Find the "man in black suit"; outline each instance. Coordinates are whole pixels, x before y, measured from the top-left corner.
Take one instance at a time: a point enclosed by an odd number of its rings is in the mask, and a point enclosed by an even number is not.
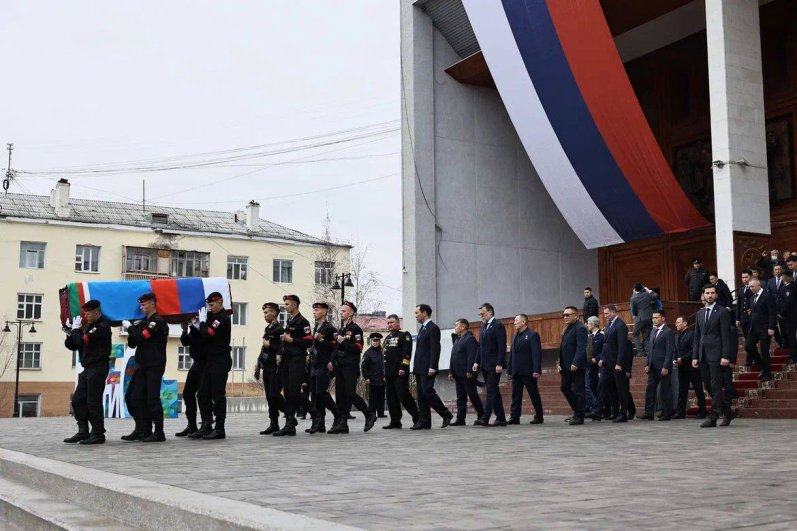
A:
[[[765,289],[768,292],[774,297],[776,308],[780,305],[781,300],[785,296],[786,286],[782,278],[783,274],[783,266],[778,264],[773,267],[773,276],[766,282]],[[776,316],[776,324],[774,337],[777,344],[782,347],[785,346],[784,336],[781,332],[783,325],[780,318]]]
[[[709,283],[715,286],[718,294],[717,303],[726,308],[731,310],[733,299],[733,297],[729,288],[726,283],[715,274],[709,274]]]
[[[629,414],[629,376],[633,361],[633,351],[629,348],[628,333],[628,326],[619,318],[617,308],[614,304],[609,304],[604,309],[604,315],[606,323],[604,330],[603,359],[601,365],[601,375],[598,391],[598,404],[608,404],[611,394],[610,388],[615,388],[618,404],[618,415],[611,421],[618,423],[627,422]],[[601,417],[601,411],[594,410],[590,414],[590,418],[597,420]]]
[[[484,302],[479,309],[479,314],[484,323],[481,329],[479,340],[480,346],[477,355],[476,362],[473,367],[474,373],[481,368],[486,385],[486,401],[484,415],[477,421],[476,425],[487,426],[506,426],[507,422],[499,388],[499,384],[505,363],[506,355],[506,332],[503,324],[495,319],[493,305]],[[494,424],[489,424],[490,417],[494,411],[496,418]]]
[[[583,315],[583,320],[585,324],[589,318],[589,317],[593,316],[597,317],[599,314],[599,304],[596,298],[594,297],[593,292],[591,287],[586,287],[583,292],[584,296]]]
[[[749,284],[752,291],[749,314],[751,319],[750,329],[745,344],[745,350],[748,355],[761,369],[760,381],[766,381],[772,380],[770,365],[770,345],[775,332],[777,308],[774,296],[763,289],[758,279],[752,279]],[[760,342],[760,351],[757,349]]]
[[[478,350],[478,343],[469,329],[470,324],[465,318],[460,318],[455,322],[449,370],[449,380],[455,382],[457,398],[457,412],[456,421],[450,424],[454,426],[465,425],[467,406],[467,401],[469,398],[479,418],[483,417],[484,409],[476,384],[477,373],[472,372]]]
[[[782,277],[786,286],[784,290],[784,294],[778,306],[778,311],[782,324],[782,329],[786,344],[788,345],[790,354],[788,362],[793,363],[797,362],[797,340],[795,337],[797,334],[797,290],[793,280],[793,276],[789,273],[785,273]]]
[[[442,428],[448,427],[454,415],[447,409],[435,391],[434,386],[439,363],[441,334],[439,327],[431,320],[432,308],[426,304],[421,304],[415,307],[415,319],[421,326],[417,336],[413,372],[416,376],[419,414],[419,421],[410,428],[416,430],[431,429],[431,407],[443,418]]]
[[[673,357],[675,349],[675,340],[673,332],[666,324],[666,315],[664,310],[654,310],[653,315],[653,326],[648,342],[648,356],[645,371],[648,376],[645,401],[645,414],[639,418],[643,420],[653,420],[655,411],[657,388],[661,384],[662,410],[662,415],[658,420],[665,421],[670,421],[672,412],[670,378],[670,372],[673,366]]]
[[[542,352],[540,335],[528,326],[528,315],[519,313],[514,319],[515,334],[512,340],[507,372],[512,381],[512,392],[511,415],[508,424],[520,424],[523,388],[525,387],[528,393],[535,411],[534,419],[529,424],[542,424],[544,418],[540,394],[538,387],[538,380],[541,375]]]
[[[692,367],[701,369],[703,378],[712,397],[711,413],[701,427],[715,427],[719,414],[723,415],[722,426],[728,426],[735,416],[730,407],[731,397],[735,395],[732,378],[732,366],[736,360],[737,345],[733,343],[731,329],[731,317],[727,309],[716,304],[716,287],[707,284],[702,291],[706,306],[697,313],[693,346]],[[756,282],[758,291],[762,290],[760,284]]]
[[[681,316],[676,319],[675,350],[674,367],[678,372],[679,393],[675,419],[681,419],[686,418],[686,407],[690,385],[695,393],[698,405],[698,413],[697,418],[702,419],[706,417],[706,403],[701,374],[699,369],[692,366],[694,332],[689,327],[685,318]]]
[[[577,319],[577,309],[572,306],[567,306],[562,313],[565,326],[561,338],[558,368],[561,378],[560,389],[571,407],[573,414],[569,422],[570,425],[580,425],[584,423],[585,411],[585,385],[586,353],[588,333],[583,323]]]

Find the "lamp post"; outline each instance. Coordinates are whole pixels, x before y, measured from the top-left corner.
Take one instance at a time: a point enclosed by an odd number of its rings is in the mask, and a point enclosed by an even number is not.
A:
[[[342,273],[335,276],[335,281],[331,289],[334,290],[341,290],[341,305],[345,300],[345,287],[355,287],[351,280],[351,273]]]
[[[6,321],[2,333],[11,333],[10,325],[17,326],[17,350],[16,371],[15,384],[13,417],[21,417],[21,412],[19,409],[19,378],[22,352],[21,348],[22,336],[22,331],[25,326],[30,325],[29,333],[34,334],[36,333],[35,324],[33,321],[18,320],[14,321]]]

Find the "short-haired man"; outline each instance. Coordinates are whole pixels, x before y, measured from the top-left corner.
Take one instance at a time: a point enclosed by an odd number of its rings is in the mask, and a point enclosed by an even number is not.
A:
[[[479,315],[483,322],[479,338],[479,348],[473,370],[477,371],[481,368],[486,386],[486,400],[484,414],[475,424],[482,426],[506,426],[507,422],[499,387],[502,372],[505,365],[507,343],[506,338],[506,332],[503,324],[495,319],[495,311],[491,303],[483,303],[479,308]],[[497,418],[493,424],[488,423],[493,412]]]
[[[717,289],[718,297],[716,302],[730,310],[733,302],[733,297],[729,288],[723,280],[719,278],[717,274],[713,273],[709,275],[709,283],[715,286]]]
[[[578,318],[578,309],[572,306],[566,306],[562,314],[565,326],[561,338],[558,368],[561,378],[561,391],[567,400],[573,412],[572,416],[569,422],[570,425],[580,425],[584,423],[585,411],[585,374],[586,364],[587,332],[586,328]]]
[[[409,375],[413,346],[412,333],[401,329],[401,322],[397,314],[387,316],[386,324],[389,332],[385,338],[383,351],[385,362],[386,398],[391,422],[382,429],[402,429],[402,404],[411,416],[413,425],[417,424],[419,414],[417,405],[409,390]]]
[[[594,297],[593,292],[591,287],[586,287],[583,292],[584,297],[583,314],[583,319],[585,324],[589,318],[593,316],[597,317],[599,314],[599,305],[598,300]]]
[[[704,419],[706,415],[706,403],[701,374],[700,370],[692,366],[694,333],[689,327],[685,318],[680,316],[676,319],[675,350],[674,368],[678,371],[679,388],[675,419],[681,419],[686,418],[686,407],[690,385],[695,393],[698,405],[698,413],[697,418]]]
[[[457,411],[456,420],[450,425],[457,426],[466,425],[467,400],[470,399],[479,419],[483,416],[484,409],[476,384],[477,373],[473,372],[472,368],[475,363],[478,348],[478,344],[469,328],[470,324],[467,319],[461,318],[455,322],[452,337],[452,347],[449,368],[449,381],[455,381],[457,401]]]
[[[769,381],[773,379],[770,366],[770,349],[771,341],[775,333],[777,306],[774,296],[764,290],[759,279],[752,279],[749,284],[752,291],[749,314],[751,319],[750,330],[745,342],[745,350],[749,357],[761,368],[760,381]],[[757,349],[760,342],[760,351]]]
[[[522,406],[522,397],[524,386],[529,396],[535,411],[534,417],[530,424],[542,424],[544,420],[544,414],[538,384],[542,371],[542,355],[541,340],[539,334],[528,326],[528,315],[518,313],[513,322],[515,333],[511,341],[509,360],[507,366],[507,372],[512,382],[512,399],[509,424],[519,424]]]
[[[329,391],[330,379],[328,365],[332,359],[336,346],[336,329],[328,320],[329,305],[325,302],[317,302],[312,305],[314,321],[312,333],[313,339],[311,350],[311,372],[309,386],[312,393],[312,401],[315,413],[311,427],[305,430],[306,434],[326,433],[325,418],[327,409],[332,413],[334,418],[337,414],[336,405]]]
[[[737,298],[735,304],[736,326],[741,329],[743,336],[746,338],[749,332],[750,325],[749,304],[752,291],[749,286],[749,282],[753,278],[751,269],[744,269],[741,274],[741,285],[737,290]],[[746,355],[744,366],[751,366],[752,360]]]
[[[416,376],[419,413],[419,421],[410,428],[414,430],[422,430],[431,429],[431,411],[432,407],[443,419],[442,428],[447,427],[453,419],[453,414],[447,409],[434,389],[435,380],[439,367],[439,361],[441,346],[440,342],[441,336],[439,327],[431,320],[432,308],[426,304],[418,304],[415,309],[415,320],[421,325],[417,335],[415,357],[413,367],[413,372]]]
[[[703,262],[701,258],[697,257],[692,260],[692,268],[687,271],[684,280],[687,287],[688,295],[690,301],[699,301],[700,299],[702,287],[709,282],[708,274],[704,268],[703,270]]]
[[[658,299],[658,295],[655,291],[651,290],[640,283],[636,283],[634,287],[634,291],[630,301],[630,307],[634,322],[633,336],[638,356],[644,357],[648,355],[647,348],[648,338],[653,325],[652,318],[653,308],[652,304],[654,300]]]
[[[587,368],[585,372],[585,391],[587,412],[591,412],[597,406],[597,390],[598,388],[600,363],[602,359],[602,351],[604,339],[604,335],[600,326],[600,319],[596,316],[590,316],[586,321],[588,333]]]
[[[630,406],[629,381],[633,360],[633,354],[630,350],[628,339],[628,328],[624,321],[619,317],[617,307],[613,304],[609,304],[604,309],[604,315],[606,323],[604,330],[604,341],[602,353],[603,360],[598,393],[598,402],[601,407],[609,402],[611,395],[610,387],[615,389],[618,403],[618,415],[611,422],[621,423],[628,422]],[[602,418],[600,410],[593,410],[589,416],[595,420]]]
[[[99,300],[90,300],[81,306],[85,317],[85,323],[80,315],[63,330],[67,333],[64,344],[67,349],[78,352],[78,358],[83,369],[78,376],[78,382],[71,401],[75,419],[78,425],[78,432],[70,438],[64,439],[64,443],[101,444],[105,442],[103,395],[107,376],[109,371],[109,361],[111,350],[111,330],[109,321],[102,314]],[[92,426],[89,434],[89,422]]]
[[[282,379],[279,374],[280,369],[276,359],[280,354],[282,346],[282,336],[285,331],[278,319],[280,311],[279,304],[272,302],[267,302],[262,306],[264,319],[266,324],[262,338],[262,344],[255,370],[255,379],[258,380],[261,374],[268,407],[270,423],[266,429],[260,432],[261,435],[271,435],[279,430],[279,411],[284,411],[285,403],[282,393]]]
[[[675,350],[675,339],[671,329],[666,324],[666,314],[664,310],[654,310],[653,315],[653,326],[650,336],[647,350],[649,354],[645,368],[645,372],[648,376],[645,401],[645,412],[639,419],[653,420],[655,411],[657,390],[661,384],[661,406],[662,414],[659,420],[666,421],[671,420],[672,408],[671,400],[672,396],[670,385],[670,374],[673,364],[673,357]]]
[[[209,433],[204,433],[202,429],[189,436],[196,439],[201,432],[203,440],[218,440],[226,438],[225,424],[226,418],[226,385],[232,365],[231,348],[231,323],[230,312],[224,308],[222,295],[218,292],[212,292],[206,299],[207,307],[199,309],[198,318],[199,330],[203,343],[203,347],[208,359],[197,398],[206,410],[212,407],[215,424],[214,429]]]

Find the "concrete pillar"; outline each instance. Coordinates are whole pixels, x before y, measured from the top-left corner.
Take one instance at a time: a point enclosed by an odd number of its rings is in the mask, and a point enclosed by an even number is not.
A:
[[[743,232],[764,235],[770,235],[769,191],[766,161],[765,122],[758,0],[706,0],[706,18],[711,120],[714,191],[716,241],[718,274],[733,290],[736,280],[734,242],[734,232]]]

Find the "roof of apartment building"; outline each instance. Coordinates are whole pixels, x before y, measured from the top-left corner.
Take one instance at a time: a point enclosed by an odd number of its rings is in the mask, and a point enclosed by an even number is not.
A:
[[[180,208],[156,205],[148,205],[142,208],[142,204],[69,198],[69,182],[61,180],[49,196],[26,194],[8,194],[0,196],[0,220],[7,217],[73,222],[91,224],[117,225],[183,232],[202,232],[226,235],[235,235],[321,244],[326,242],[321,239],[286,227],[259,217],[259,204],[253,201],[248,204],[245,211],[230,212]],[[349,245],[335,244],[341,246],[350,247]]]

